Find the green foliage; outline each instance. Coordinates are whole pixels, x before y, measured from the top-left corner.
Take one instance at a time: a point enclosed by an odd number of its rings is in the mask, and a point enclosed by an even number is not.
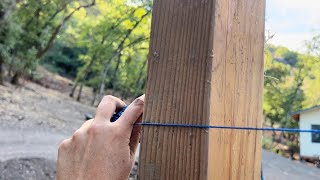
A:
[[[13,68],[16,73],[15,77],[21,74],[31,74],[32,72],[38,64],[39,60],[44,56],[51,46],[56,38],[59,38],[59,34],[61,30],[66,23],[73,15],[76,12],[93,5],[94,0],[87,2],[83,0],[76,1],[72,0],[37,0],[9,1],[5,0],[0,3],[1,10],[0,14],[4,14],[1,21],[0,36],[0,45],[1,59],[4,59],[4,63]]]
[[[263,108],[265,117],[272,125],[277,124],[283,127],[294,128],[298,127],[298,121],[292,120],[289,113],[294,111],[312,106],[320,103],[320,94],[315,92],[320,88],[320,78],[319,73],[320,63],[315,56],[306,54],[306,55],[291,51],[286,48],[282,47],[267,46],[265,53],[265,66],[264,99]]]
[[[18,38],[18,35],[21,30],[19,25],[13,22],[12,23],[12,19],[11,15],[13,6],[14,6],[14,2],[11,0],[4,0],[0,2],[0,58],[6,62],[8,63],[11,59],[10,53],[12,49],[16,43]]]
[[[307,49],[308,47],[309,54],[316,56],[319,60],[320,58],[320,34],[319,34],[315,36],[311,39],[311,40],[306,43]]]
[[[276,50],[274,54],[276,59],[281,62],[285,64],[288,64],[292,66],[295,66],[296,62],[297,64],[298,53],[291,51],[288,49],[284,47],[280,47],[276,48]]]
[[[138,4],[131,1],[121,0],[114,0],[108,1],[98,0],[97,4],[91,12],[84,13],[79,12],[75,14],[75,18],[72,24],[66,28],[66,36],[72,37],[73,42],[67,42],[79,47],[85,47],[88,49],[87,53],[80,56],[80,58],[83,62],[84,66],[79,68],[76,81],[93,87],[97,89],[104,89],[104,85],[108,88],[113,89],[121,93],[123,97],[130,97],[143,92],[146,76],[146,62],[148,50],[149,33],[151,20],[150,3],[142,3]]]
[[[267,137],[263,136],[262,141],[262,147],[265,149],[271,149],[272,145],[272,139]]]
[[[41,62],[42,65],[48,69],[53,72],[59,73],[61,75],[74,78],[76,77],[77,71],[78,68],[83,66],[83,61],[80,60],[79,57],[81,54],[85,54],[86,52],[86,48],[70,47],[66,46],[63,44],[59,43],[55,43],[54,47],[46,54]]]

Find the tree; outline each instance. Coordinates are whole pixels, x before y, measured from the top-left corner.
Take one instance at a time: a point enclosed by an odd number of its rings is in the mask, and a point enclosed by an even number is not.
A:
[[[125,70],[135,65],[135,69],[130,68],[130,71],[146,72],[145,65],[147,53],[150,27],[151,7],[150,3],[133,4],[129,1],[97,1],[97,5],[93,14],[89,13],[84,16],[78,16],[77,19],[79,19],[74,27],[68,27],[67,32],[71,36],[75,38],[78,46],[86,46],[89,52],[81,57],[85,65],[79,69],[77,77],[69,96],[74,96],[76,88],[80,86],[79,91],[84,84],[92,86],[95,90],[95,94],[104,94],[105,87],[113,89],[122,89],[120,86],[129,82],[128,79],[137,79],[138,74],[134,72],[130,72],[123,74]],[[134,87],[130,87],[130,94],[139,91]],[[126,95],[129,90],[124,88],[121,95]],[[140,81],[143,81],[143,73],[141,73]],[[78,97],[82,96],[78,92]],[[94,95],[94,100],[97,95]],[[80,27],[79,29],[75,27]]]
[[[320,34],[317,35],[316,35],[309,41],[307,41],[306,46],[308,50],[308,53],[311,55],[313,55],[319,58],[320,58]]]
[[[314,54],[302,54],[288,50],[287,48],[281,47],[267,46],[265,54],[265,74],[264,103],[263,105],[265,118],[270,122],[271,126],[278,125],[289,128],[298,128],[298,123],[290,117],[290,112],[309,107],[319,103],[320,96],[318,92],[320,81],[319,82],[320,75],[319,71],[320,67],[318,59]],[[290,133],[283,133],[283,136],[292,142],[297,140],[297,135]]]
[[[308,40],[306,44],[307,50],[307,54],[303,57],[305,60],[307,66],[309,75],[305,80],[304,89],[306,93],[306,99],[304,102],[304,107],[309,107],[313,106],[318,105],[320,104],[320,95],[319,91],[320,87],[320,34],[315,36],[309,41]]]
[[[264,114],[266,118],[270,123],[272,127],[277,124],[283,127],[296,127],[297,123],[288,118],[288,114],[293,110],[298,109],[302,107],[302,103],[305,97],[302,88],[304,77],[300,66],[296,65],[299,60],[298,56],[292,56],[296,59],[291,60],[295,62],[296,67],[284,61],[283,61],[288,54],[293,54],[296,52],[291,52],[287,49],[282,47],[278,48],[271,47],[272,50],[266,48],[265,57],[265,73],[266,77],[264,83],[264,102],[263,104]],[[275,140],[275,132],[273,132],[273,140]]]
[[[25,1],[20,1],[16,6],[16,10],[13,14],[13,22],[20,25],[22,30],[19,35],[19,40],[12,49],[11,56],[14,57],[13,65],[15,68],[15,73],[12,80],[12,83],[17,84],[20,76],[25,73],[30,74],[36,66],[38,62],[50,48],[67,21],[69,21],[74,14],[82,9],[91,7],[95,4],[95,0],[91,0],[87,2],[83,0],[82,1],[66,0],[45,0],[41,1],[35,0],[29,0]]]
[[[74,47],[67,45],[60,41],[57,41],[53,46],[49,52],[43,57],[40,63],[42,65],[52,72],[57,73],[63,76],[70,78],[75,78],[77,73],[77,69],[83,66],[83,61],[81,61],[79,57],[81,54],[85,54],[88,50],[84,47],[80,48],[81,47]]]
[[[294,67],[296,65],[298,56],[298,53],[291,51],[288,49],[284,47],[278,47],[275,52],[275,54],[274,52],[275,58],[276,60],[285,64],[289,64],[289,65]]]
[[[11,22],[11,15],[15,5],[15,1],[9,0],[2,0],[0,3],[0,85],[3,84],[3,80],[4,76],[3,67],[6,62],[10,59],[10,51],[14,45],[15,43],[15,36],[14,29],[19,29],[15,24]]]

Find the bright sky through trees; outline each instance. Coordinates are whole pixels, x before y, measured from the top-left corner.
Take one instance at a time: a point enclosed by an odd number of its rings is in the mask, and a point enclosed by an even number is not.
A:
[[[309,40],[316,34],[320,32],[320,0],[267,0],[266,13],[266,30],[270,30],[271,32],[276,33],[273,39],[269,40],[272,44],[285,46],[292,50],[302,51],[306,49],[304,49],[304,41]]]

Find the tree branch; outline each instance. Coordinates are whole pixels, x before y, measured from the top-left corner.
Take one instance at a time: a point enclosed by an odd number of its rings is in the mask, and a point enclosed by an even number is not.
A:
[[[126,38],[127,40],[135,28],[139,27],[138,26],[142,21],[151,11],[147,11],[140,19],[141,20],[137,21],[136,22],[132,28],[128,30],[125,36],[120,43],[117,48],[114,52],[113,55],[109,58],[107,62],[105,62],[103,70],[101,76],[100,89],[99,94],[101,98],[104,92],[105,82],[105,80],[107,73],[108,66],[113,58],[119,55],[123,49],[124,44],[126,40]]]
[[[68,16],[64,17],[60,24],[56,27],[51,36],[46,46],[38,51],[36,57],[39,59],[49,50],[61,29],[65,22],[69,20],[73,15],[76,12],[82,8],[88,8],[94,6],[96,2],[96,0],[93,0],[92,3],[85,5],[81,5],[70,13]]]

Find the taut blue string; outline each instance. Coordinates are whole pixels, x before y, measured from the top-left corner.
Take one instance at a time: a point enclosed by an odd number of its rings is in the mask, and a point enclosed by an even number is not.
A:
[[[273,131],[290,132],[294,132],[313,133],[320,133],[320,130],[302,129],[281,128],[264,128],[248,127],[230,126],[218,126],[202,125],[186,124],[182,124],[164,123],[166,124],[161,123],[147,122],[143,122],[141,123],[137,123],[134,125],[147,126],[155,126],[174,127],[195,128],[206,129],[226,129],[245,130],[264,131]]]
[[[263,131],[274,131],[289,132],[296,133],[300,132],[305,133],[320,133],[320,130],[305,129],[301,129],[281,128],[263,128],[249,127],[229,126],[215,126],[205,125],[185,124],[163,123],[149,122],[148,122],[144,122],[140,123],[137,123],[134,125],[139,126],[153,126],[172,127],[176,127],[191,128],[210,129],[225,129],[244,130]],[[111,121],[112,122],[116,121],[123,113],[127,107],[126,105],[125,107],[120,110],[120,111],[116,113],[112,116]]]

